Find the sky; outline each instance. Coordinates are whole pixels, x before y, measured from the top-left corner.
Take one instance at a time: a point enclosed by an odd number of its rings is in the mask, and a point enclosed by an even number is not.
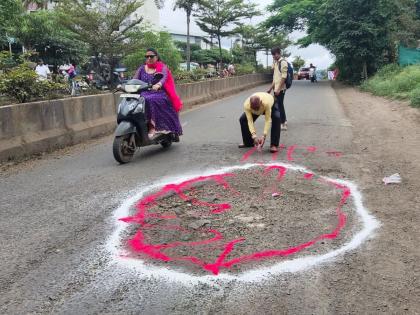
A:
[[[304,49],[292,46],[287,49],[291,56],[288,58],[291,62],[295,56],[300,56],[308,63],[306,64],[312,63],[320,69],[326,69],[333,63],[334,59],[327,49],[319,45],[312,45]],[[173,6],[174,0],[167,0],[163,9],[160,10],[160,22],[161,26],[171,32],[186,34],[186,19],[185,12],[180,10],[173,11]],[[191,29],[191,34],[196,35],[206,35],[199,28],[192,18]],[[272,3],[272,0],[258,0],[259,8],[261,11],[266,12],[266,7]],[[305,34],[301,32],[293,32],[289,37],[294,41]],[[231,45],[231,40],[229,39],[222,40],[222,47],[229,49]],[[266,65],[266,58],[265,54],[261,53],[258,56],[260,63]],[[252,23],[257,24],[263,20],[264,16],[253,18]],[[270,65],[272,61],[270,55],[269,60]],[[250,0],[253,2],[258,2],[255,0]]]

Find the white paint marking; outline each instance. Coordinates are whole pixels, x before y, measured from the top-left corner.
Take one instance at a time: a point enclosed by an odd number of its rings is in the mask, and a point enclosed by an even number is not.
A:
[[[355,210],[362,222],[363,227],[361,231],[355,234],[352,239],[341,247],[337,249],[322,255],[303,257],[281,262],[268,267],[263,267],[241,273],[237,275],[233,275],[222,273],[217,276],[213,275],[197,276],[164,268],[147,265],[139,259],[121,257],[128,253],[120,249],[122,246],[120,239],[122,232],[128,227],[127,223],[119,221],[120,218],[130,216],[130,209],[134,204],[151,191],[172,183],[181,183],[192,178],[199,176],[222,174],[233,171],[247,169],[260,166],[262,164],[246,164],[238,166],[228,167],[216,170],[210,170],[204,173],[198,175],[194,174],[172,178],[147,187],[140,187],[134,195],[122,203],[122,205],[114,212],[113,217],[115,224],[115,230],[109,238],[106,244],[106,248],[113,257],[115,263],[119,266],[123,266],[137,271],[140,277],[161,277],[171,281],[185,283],[198,283],[202,282],[212,284],[216,284],[221,281],[233,281],[256,282],[268,279],[271,276],[283,273],[291,273],[305,270],[325,262],[330,261],[347,252],[356,249],[365,241],[373,236],[373,233],[380,225],[379,221],[373,216],[368,211],[363,205],[363,198],[356,184],[349,181],[324,177],[322,178],[347,186],[351,191],[351,195],[355,206]],[[276,165],[286,167],[288,170],[315,173],[301,166],[282,163],[268,163],[263,166]]]

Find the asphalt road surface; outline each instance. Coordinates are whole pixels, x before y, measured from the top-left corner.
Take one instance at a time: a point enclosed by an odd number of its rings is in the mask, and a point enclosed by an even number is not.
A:
[[[164,178],[184,174],[199,173],[203,170],[238,164],[245,151],[236,148],[241,141],[239,123],[243,101],[253,92],[266,90],[268,86],[262,86],[203,106],[180,115],[185,132],[181,142],[166,150],[156,146],[142,149],[128,165],[117,165],[112,156],[112,135],[61,152],[48,155],[2,176],[0,183],[0,222],[1,248],[0,271],[0,314],[50,313],[63,314],[266,314],[301,314],[352,313],[352,305],[358,301],[361,288],[356,286],[353,292],[338,290],[337,281],[357,281],[350,278],[341,278],[339,270],[350,270],[353,258],[361,251],[369,251],[369,246],[363,246],[332,261],[321,264],[301,272],[275,275],[257,283],[244,283],[237,281],[214,283],[179,283],[166,278],[148,277],[114,264],[105,246],[115,226],[113,213],[125,199],[135,193],[138,187],[146,186]],[[288,91],[285,102],[290,130],[281,134],[281,143],[286,145],[315,146],[321,151],[335,150],[346,153],[353,138],[351,125],[345,116],[335,93],[328,83],[295,82],[293,88]],[[320,154],[318,158],[300,158],[298,162],[316,170],[339,176],[345,166],[338,160],[324,158]],[[286,161],[286,152],[282,151],[277,159]],[[258,130],[262,130],[263,119],[259,118]],[[263,156],[269,161],[272,156],[266,151]]]

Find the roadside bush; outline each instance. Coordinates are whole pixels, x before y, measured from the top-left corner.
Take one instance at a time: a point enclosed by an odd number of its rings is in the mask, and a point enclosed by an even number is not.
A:
[[[202,81],[212,77],[210,70],[198,68],[199,69],[193,69],[195,70],[189,72],[187,71],[179,71],[175,72],[174,77],[175,81],[178,83],[189,83],[193,82]]]
[[[420,72],[420,65],[409,66],[402,68],[395,64],[388,65],[379,70],[375,76],[364,82],[361,86],[362,90],[367,91],[379,96],[388,97],[397,99],[410,100],[412,106],[418,106],[419,102]]]
[[[13,57],[14,56],[7,51],[1,51],[0,54],[0,70],[7,70],[13,67],[17,64]]]
[[[65,86],[61,84],[48,81],[39,81],[37,78],[37,74],[25,63],[24,63],[17,66],[4,74],[0,76],[0,93],[16,100],[21,103],[27,102],[34,98],[45,97],[59,90],[65,89]]]
[[[250,63],[243,63],[245,64],[240,64],[236,65],[235,69],[236,75],[241,75],[254,73],[255,72],[255,68],[254,64]]]
[[[418,87],[412,91],[410,96],[411,104],[414,107],[420,107],[420,87]]]
[[[392,75],[393,76],[399,73],[403,70],[398,64],[388,64],[383,67],[376,73],[376,77],[383,78],[387,78]]]

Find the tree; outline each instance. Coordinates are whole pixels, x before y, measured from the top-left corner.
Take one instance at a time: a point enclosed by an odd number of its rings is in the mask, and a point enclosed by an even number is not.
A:
[[[292,62],[293,67],[295,72],[296,72],[302,67],[305,65],[305,60],[303,60],[300,56],[296,56]]]
[[[176,71],[178,69],[181,59],[181,55],[179,51],[176,47],[173,42],[170,34],[166,32],[161,32],[157,33],[151,32],[146,32],[141,35],[142,39],[137,44],[136,51],[126,56],[123,61],[130,71],[135,71],[140,65],[144,63],[144,57],[147,49],[152,47],[157,50],[161,58],[168,66],[172,71]]]
[[[221,38],[230,36],[235,34],[234,26],[240,24],[241,19],[246,18],[250,18],[259,14],[256,8],[256,4],[249,3],[245,4],[243,0],[201,0],[196,13],[194,16],[198,18],[197,24],[200,28],[203,31],[211,36],[215,35],[218,41],[220,62],[221,62],[222,56]]]
[[[20,16],[23,11],[23,8],[21,4],[20,0],[1,0],[0,3],[0,46],[2,46],[8,42],[8,35],[10,36],[11,29],[12,29],[14,24],[20,20]]]
[[[175,43],[176,48],[177,47],[181,54],[181,56],[184,61],[187,60],[187,42],[177,41]],[[196,51],[197,51],[201,50],[201,46],[198,44],[190,44],[190,51],[191,55]],[[192,58],[191,61],[193,61]]]
[[[187,38],[186,55],[187,67],[187,71],[190,71],[191,52],[190,35],[190,25],[192,12],[194,8],[199,2],[200,1],[194,0],[176,0],[174,7],[174,10],[179,9],[181,9],[185,11],[187,19]]]
[[[265,28],[260,26],[255,27],[250,25],[240,25],[236,30],[237,33],[241,35],[242,48],[247,56],[251,56],[250,60],[254,63],[256,69],[258,68],[258,64],[257,55],[258,51],[264,51],[268,52],[271,48],[275,47],[279,47],[283,50],[290,45],[290,41],[284,33],[280,32],[274,34],[270,32]]]
[[[328,48],[336,57],[336,62],[341,71],[341,76],[347,80],[357,82],[374,72],[385,62],[390,59],[390,52],[394,50],[394,40],[399,37],[396,31],[401,32],[401,25],[397,22],[403,13],[403,9],[411,8],[415,13],[415,0],[356,0],[352,1],[344,0],[275,0],[269,9],[273,14],[264,24],[273,31],[284,30],[290,31],[295,30],[307,30],[307,36],[297,42],[304,47],[312,43],[318,43]],[[410,17],[407,26],[414,22],[414,17]]]
[[[88,45],[90,54],[96,59],[95,64],[100,64],[100,56],[105,57],[108,61],[112,70],[117,65],[118,59],[136,49],[136,43],[139,39],[137,35],[141,34],[138,29],[139,24],[144,18],[133,15],[144,3],[140,0],[110,0],[105,4],[100,0],[60,0],[58,6],[58,10],[62,24],[68,30],[73,33],[76,39]]]
[[[40,10],[29,14],[24,14],[12,32],[20,44],[29,50],[33,50],[37,52],[39,57],[49,64],[59,65],[70,61],[79,62],[85,58],[86,54],[86,45],[72,38],[72,34],[62,26],[56,15],[53,11]]]
[[[218,48],[213,48],[211,49],[204,49],[206,50],[201,49],[196,51],[193,51],[192,56],[192,60],[202,65],[211,64],[216,65],[220,62],[224,63],[228,63],[232,62],[232,56],[228,50],[224,49],[222,49],[222,57],[220,57],[220,52]]]
[[[391,40],[394,42],[398,42],[408,47],[417,47],[417,41],[420,37],[420,0],[400,0],[395,2],[397,9],[398,13],[394,17],[393,25],[391,36]]]

